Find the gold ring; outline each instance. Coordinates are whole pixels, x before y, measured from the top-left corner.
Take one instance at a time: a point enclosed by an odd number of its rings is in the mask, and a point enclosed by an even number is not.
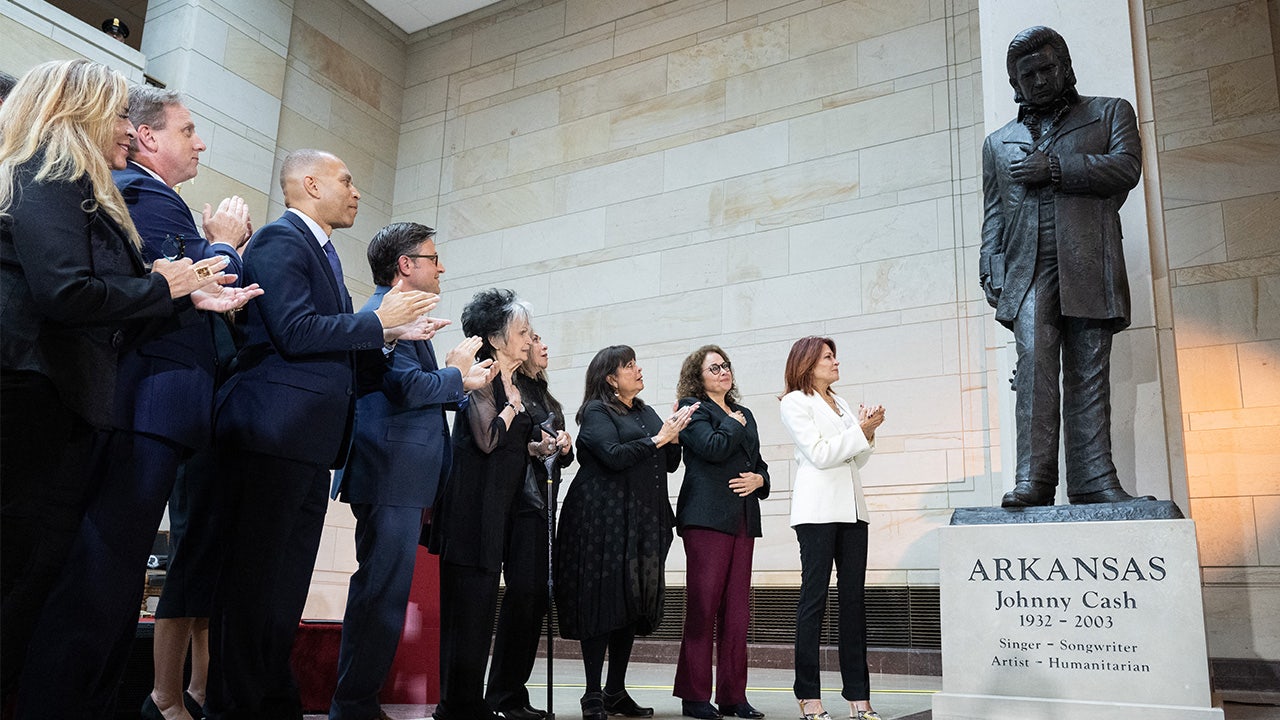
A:
[[[198,277],[202,279],[208,279],[212,274],[208,267],[201,266],[193,268]]]

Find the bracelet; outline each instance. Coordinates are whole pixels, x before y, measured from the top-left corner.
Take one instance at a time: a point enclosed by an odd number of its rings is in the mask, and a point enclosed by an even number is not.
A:
[[[511,408],[518,414],[520,411],[514,404],[509,401],[505,402],[505,407],[509,407]]]

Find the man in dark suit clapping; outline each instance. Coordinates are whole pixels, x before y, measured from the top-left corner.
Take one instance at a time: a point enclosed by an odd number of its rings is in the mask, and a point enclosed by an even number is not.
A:
[[[442,369],[429,340],[399,342],[392,351],[389,371],[376,375],[357,400],[354,439],[346,467],[335,475],[333,496],[351,504],[356,520],[356,550],[359,568],[351,580],[344,621],[336,691],[330,710],[330,720],[377,720],[383,717],[377,697],[393,662],[404,621],[424,509],[431,507],[440,480],[448,476],[451,460],[450,439],[445,414],[446,406],[462,401],[464,392],[486,385],[492,361],[474,362],[482,340],[473,336],[448,352]],[[404,221],[382,228],[369,244],[368,257],[376,289],[363,310],[377,309],[393,285],[438,294],[444,268],[435,246],[431,227]]]
[[[211,665],[207,708],[209,718],[301,718],[301,705],[290,665],[291,646],[304,608],[327,507],[329,469],[343,466],[351,438],[357,363],[384,363],[384,344],[428,337],[435,326],[426,315],[439,299],[430,293],[393,287],[375,311],[354,313],[331,233],[353,224],[361,196],[345,163],[328,152],[301,149],[287,155],[280,170],[287,213],[256,232],[245,260],[245,281],[258,282],[267,293],[247,311],[246,346],[237,354],[235,371],[218,393],[215,431],[225,462],[223,475],[236,499],[227,530],[223,574],[211,622]]]

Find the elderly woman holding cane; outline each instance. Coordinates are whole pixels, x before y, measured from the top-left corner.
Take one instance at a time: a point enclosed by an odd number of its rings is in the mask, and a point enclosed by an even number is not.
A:
[[[819,637],[833,562],[838,572],[839,624],[838,656],[842,680],[842,695],[850,704],[850,720],[880,720],[869,701],[869,673],[866,650],[866,618],[864,593],[869,517],[859,472],[873,450],[876,430],[884,420],[883,406],[860,406],[856,412],[831,387],[840,378],[835,343],[830,338],[806,337],[795,342],[786,361],[785,394],[781,399],[781,419],[795,446],[796,469],[790,521],[800,545],[802,580],[797,616],[794,690],[803,720],[830,720],[820,698]]]

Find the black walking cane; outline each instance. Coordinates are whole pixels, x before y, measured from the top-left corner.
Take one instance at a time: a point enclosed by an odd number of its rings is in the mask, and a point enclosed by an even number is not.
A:
[[[554,602],[553,549],[554,543],[556,498],[553,470],[560,454],[557,446],[557,451],[544,460],[547,472],[547,530],[548,534],[547,551],[547,609],[546,613],[547,661],[547,720],[554,720],[555,716],[553,705],[553,642],[552,613]],[[556,414],[552,411],[539,427],[549,434],[556,437],[557,432],[553,424]]]

